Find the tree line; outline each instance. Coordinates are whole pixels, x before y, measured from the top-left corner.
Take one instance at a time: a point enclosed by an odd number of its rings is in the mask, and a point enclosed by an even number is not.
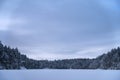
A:
[[[76,59],[70,59],[56,60],[52,61],[46,60],[36,60],[28,58],[26,55],[21,54],[17,48],[10,48],[9,46],[3,45],[0,41],[0,69],[24,69],[22,68],[27,69],[120,69],[120,49],[119,47],[117,48],[112,49],[112,50],[105,54],[98,56],[97,58],[91,59],[80,58]]]

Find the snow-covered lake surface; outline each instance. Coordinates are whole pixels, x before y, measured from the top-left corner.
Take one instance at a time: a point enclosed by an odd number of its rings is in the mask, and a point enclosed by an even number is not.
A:
[[[120,80],[120,71],[118,70],[50,70],[44,69],[42,70],[0,70],[0,80]]]

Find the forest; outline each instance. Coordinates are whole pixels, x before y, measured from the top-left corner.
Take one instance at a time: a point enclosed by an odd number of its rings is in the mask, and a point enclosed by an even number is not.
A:
[[[115,69],[120,69],[120,47],[115,48],[110,51],[107,53],[101,55],[93,59],[85,58],[70,59],[56,60],[52,61],[46,60],[36,60],[28,58],[26,55],[20,53],[18,49],[16,48],[12,48],[8,46],[2,44],[2,42],[0,42],[0,69],[113,69],[117,70]]]

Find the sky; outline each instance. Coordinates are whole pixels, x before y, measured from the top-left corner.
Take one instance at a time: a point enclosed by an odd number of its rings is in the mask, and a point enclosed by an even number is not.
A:
[[[82,58],[94,58],[102,54],[107,52],[111,49],[120,46],[120,35],[119,37],[120,31],[120,1],[118,0],[0,0],[0,40],[6,45],[8,45],[14,48],[17,47],[22,54],[26,54],[29,58],[38,59],[38,60],[45,59],[52,60],[57,59],[61,59]]]

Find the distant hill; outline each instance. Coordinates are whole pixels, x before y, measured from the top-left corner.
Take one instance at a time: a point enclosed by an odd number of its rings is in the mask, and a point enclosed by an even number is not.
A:
[[[27,56],[20,53],[17,48],[11,48],[5,45],[3,45],[0,41],[0,69],[47,69],[45,68],[50,69],[120,69],[120,49],[119,47],[111,50],[111,51],[107,53],[97,57],[98,58],[92,59],[71,59],[57,60],[53,61],[43,60],[37,60],[29,59]]]

